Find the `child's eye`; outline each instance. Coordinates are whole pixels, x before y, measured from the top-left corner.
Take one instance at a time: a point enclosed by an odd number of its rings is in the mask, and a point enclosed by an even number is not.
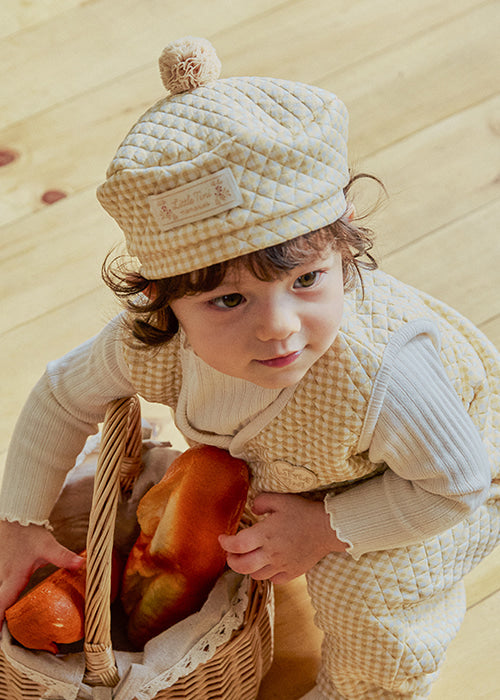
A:
[[[212,299],[210,303],[215,306],[219,308],[228,309],[234,308],[240,305],[244,299],[242,295],[238,293],[233,293],[225,295]]]
[[[312,271],[300,276],[295,280],[294,284],[294,288],[305,288],[313,286],[318,280],[321,274],[320,271]]]

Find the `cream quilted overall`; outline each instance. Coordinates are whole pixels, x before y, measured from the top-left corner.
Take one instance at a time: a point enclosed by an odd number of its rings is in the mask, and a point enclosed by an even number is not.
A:
[[[448,531],[416,545],[363,554],[357,562],[347,553],[327,555],[307,575],[309,592],[316,611],[315,622],[324,633],[323,662],[317,684],[326,697],[350,700],[427,697],[447,647],[461,624],[466,607],[462,577],[493,549],[500,537],[500,355],[474,326],[443,304],[379,271],[365,275],[364,298],[360,289],[346,297],[343,325],[333,345],[300,382],[288,403],[264,430],[238,450],[238,456],[247,460],[252,470],[254,491],[301,492],[332,490],[380,472],[380,466],[369,462],[367,452],[373,427],[364,422],[388,341],[404,327],[406,335],[426,332],[441,339],[440,355],[446,371],[468,413],[479,430],[491,458],[492,482],[489,499],[474,514]],[[147,399],[176,407],[182,380],[179,356],[179,341],[177,337],[154,354],[127,348],[126,357],[137,391]]]

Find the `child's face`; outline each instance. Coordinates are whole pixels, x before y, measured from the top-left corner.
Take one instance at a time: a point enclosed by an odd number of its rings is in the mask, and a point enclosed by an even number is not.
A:
[[[220,286],[213,291],[185,296],[172,302],[171,307],[178,319],[193,349],[200,358],[215,369],[228,375],[243,379],[266,388],[283,388],[297,383],[332,343],[337,334],[341,321],[343,305],[343,283],[341,255],[332,251],[290,271],[283,278],[270,281],[258,280],[247,268],[239,267],[231,268]]]

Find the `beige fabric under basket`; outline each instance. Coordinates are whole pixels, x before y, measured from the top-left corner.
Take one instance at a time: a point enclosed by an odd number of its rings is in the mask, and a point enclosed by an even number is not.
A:
[[[88,572],[87,579],[84,655],[85,669],[84,684],[93,687],[93,698],[100,700],[113,699],[113,688],[119,680],[111,639],[110,583],[111,559],[116,510],[120,492],[128,493],[141,467],[142,432],[138,397],[116,400],[109,406],[103,428],[101,445],[95,480],[87,543]],[[230,639],[218,647],[211,659],[198,665],[195,669],[155,695],[153,700],[208,700],[212,698],[223,700],[255,700],[262,678],[271,665],[273,649],[272,620],[273,616],[271,583],[250,581],[249,600],[242,627],[234,632]],[[40,700],[45,697],[56,698],[47,686],[31,677],[29,667],[14,665],[0,650],[0,700]]]

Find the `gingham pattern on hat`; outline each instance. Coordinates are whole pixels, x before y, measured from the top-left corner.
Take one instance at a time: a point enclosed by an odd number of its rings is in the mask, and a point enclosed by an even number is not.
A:
[[[143,275],[152,280],[184,273],[277,244],[337,220],[347,208],[342,190],[348,181],[347,150],[347,111],[339,99],[327,91],[306,84],[267,78],[252,77],[219,80],[182,94],[175,94],[157,103],[141,117],[120,146],[107,172],[107,179],[98,189],[99,201],[124,231],[128,252],[139,259]],[[148,197],[169,191],[225,169],[229,167],[243,198],[241,205],[213,216],[163,231],[151,212]]]

